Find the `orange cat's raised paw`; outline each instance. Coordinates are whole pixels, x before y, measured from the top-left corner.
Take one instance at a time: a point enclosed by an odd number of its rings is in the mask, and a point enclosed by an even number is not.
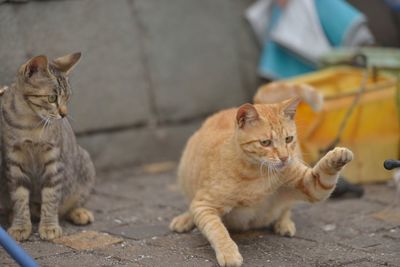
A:
[[[338,147],[333,150],[329,152],[325,156],[328,160],[329,167],[330,167],[337,171],[341,170],[341,168],[351,161],[353,158],[353,153],[349,149],[340,147]]]

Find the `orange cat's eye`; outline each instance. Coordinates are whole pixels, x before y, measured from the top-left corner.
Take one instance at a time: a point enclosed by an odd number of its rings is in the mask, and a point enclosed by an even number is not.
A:
[[[289,143],[293,141],[293,136],[290,136],[286,137],[285,141],[287,142],[285,143]]]
[[[260,144],[265,147],[267,147],[271,145],[272,143],[272,141],[270,140],[260,140]]]

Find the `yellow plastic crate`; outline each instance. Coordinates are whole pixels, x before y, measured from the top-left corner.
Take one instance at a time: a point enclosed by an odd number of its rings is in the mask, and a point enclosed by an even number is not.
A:
[[[370,74],[365,91],[349,119],[338,146],[350,147],[355,155],[354,161],[345,169],[344,176],[354,183],[363,183],[383,181],[390,179],[393,174],[383,169],[383,160],[390,158],[399,159],[399,120],[397,116],[396,99],[396,88],[397,82],[396,78],[386,74],[378,73],[374,75]],[[337,67],[327,69],[307,75],[297,77],[287,81],[291,83],[308,83],[324,94],[325,103],[322,112],[314,113],[307,104],[300,104],[296,117],[300,142],[303,150],[304,158],[309,163],[316,162],[320,156],[319,150],[327,147],[335,138],[342,120],[356,95],[360,87],[364,70],[350,67]]]

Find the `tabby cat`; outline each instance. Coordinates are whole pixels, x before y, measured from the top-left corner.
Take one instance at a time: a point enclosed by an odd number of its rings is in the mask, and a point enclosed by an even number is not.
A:
[[[208,118],[202,126],[189,140],[183,153],[178,170],[178,182],[190,202],[189,210],[173,219],[170,225],[170,229],[177,232],[189,231],[196,226],[208,240],[215,251],[218,263],[222,266],[240,266],[243,260],[237,245],[231,238],[227,229],[243,230],[266,227],[273,224],[275,232],[281,235],[290,236],[295,234],[295,225],[291,218],[291,208],[296,202],[307,201],[312,203],[326,199],[334,188],[340,171],[353,157],[352,152],[345,148],[337,148],[327,153],[312,169],[302,163],[296,133],[294,118],[299,99],[295,98],[276,104],[245,104],[240,107],[222,111]]]
[[[77,144],[73,131],[67,119],[67,104],[72,92],[68,80],[68,75],[81,58],[80,52],[61,57],[49,62],[46,56],[36,56],[21,66],[17,74],[16,83],[6,90],[1,98],[1,155],[0,196],[4,206],[10,214],[11,226],[7,231],[18,241],[29,239],[32,229],[31,217],[40,218],[39,229],[40,238],[49,240],[62,236],[62,230],[59,224],[59,217],[64,215],[75,224],[83,225],[93,222],[94,218],[92,212],[82,207],[94,185],[95,177],[95,170],[88,153]]]

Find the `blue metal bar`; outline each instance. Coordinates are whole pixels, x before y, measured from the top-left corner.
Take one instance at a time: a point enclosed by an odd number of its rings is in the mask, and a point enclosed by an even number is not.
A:
[[[25,267],[39,267],[39,265],[35,262],[33,258],[26,253],[7,233],[1,226],[0,228],[0,244],[7,252],[20,266]]]

